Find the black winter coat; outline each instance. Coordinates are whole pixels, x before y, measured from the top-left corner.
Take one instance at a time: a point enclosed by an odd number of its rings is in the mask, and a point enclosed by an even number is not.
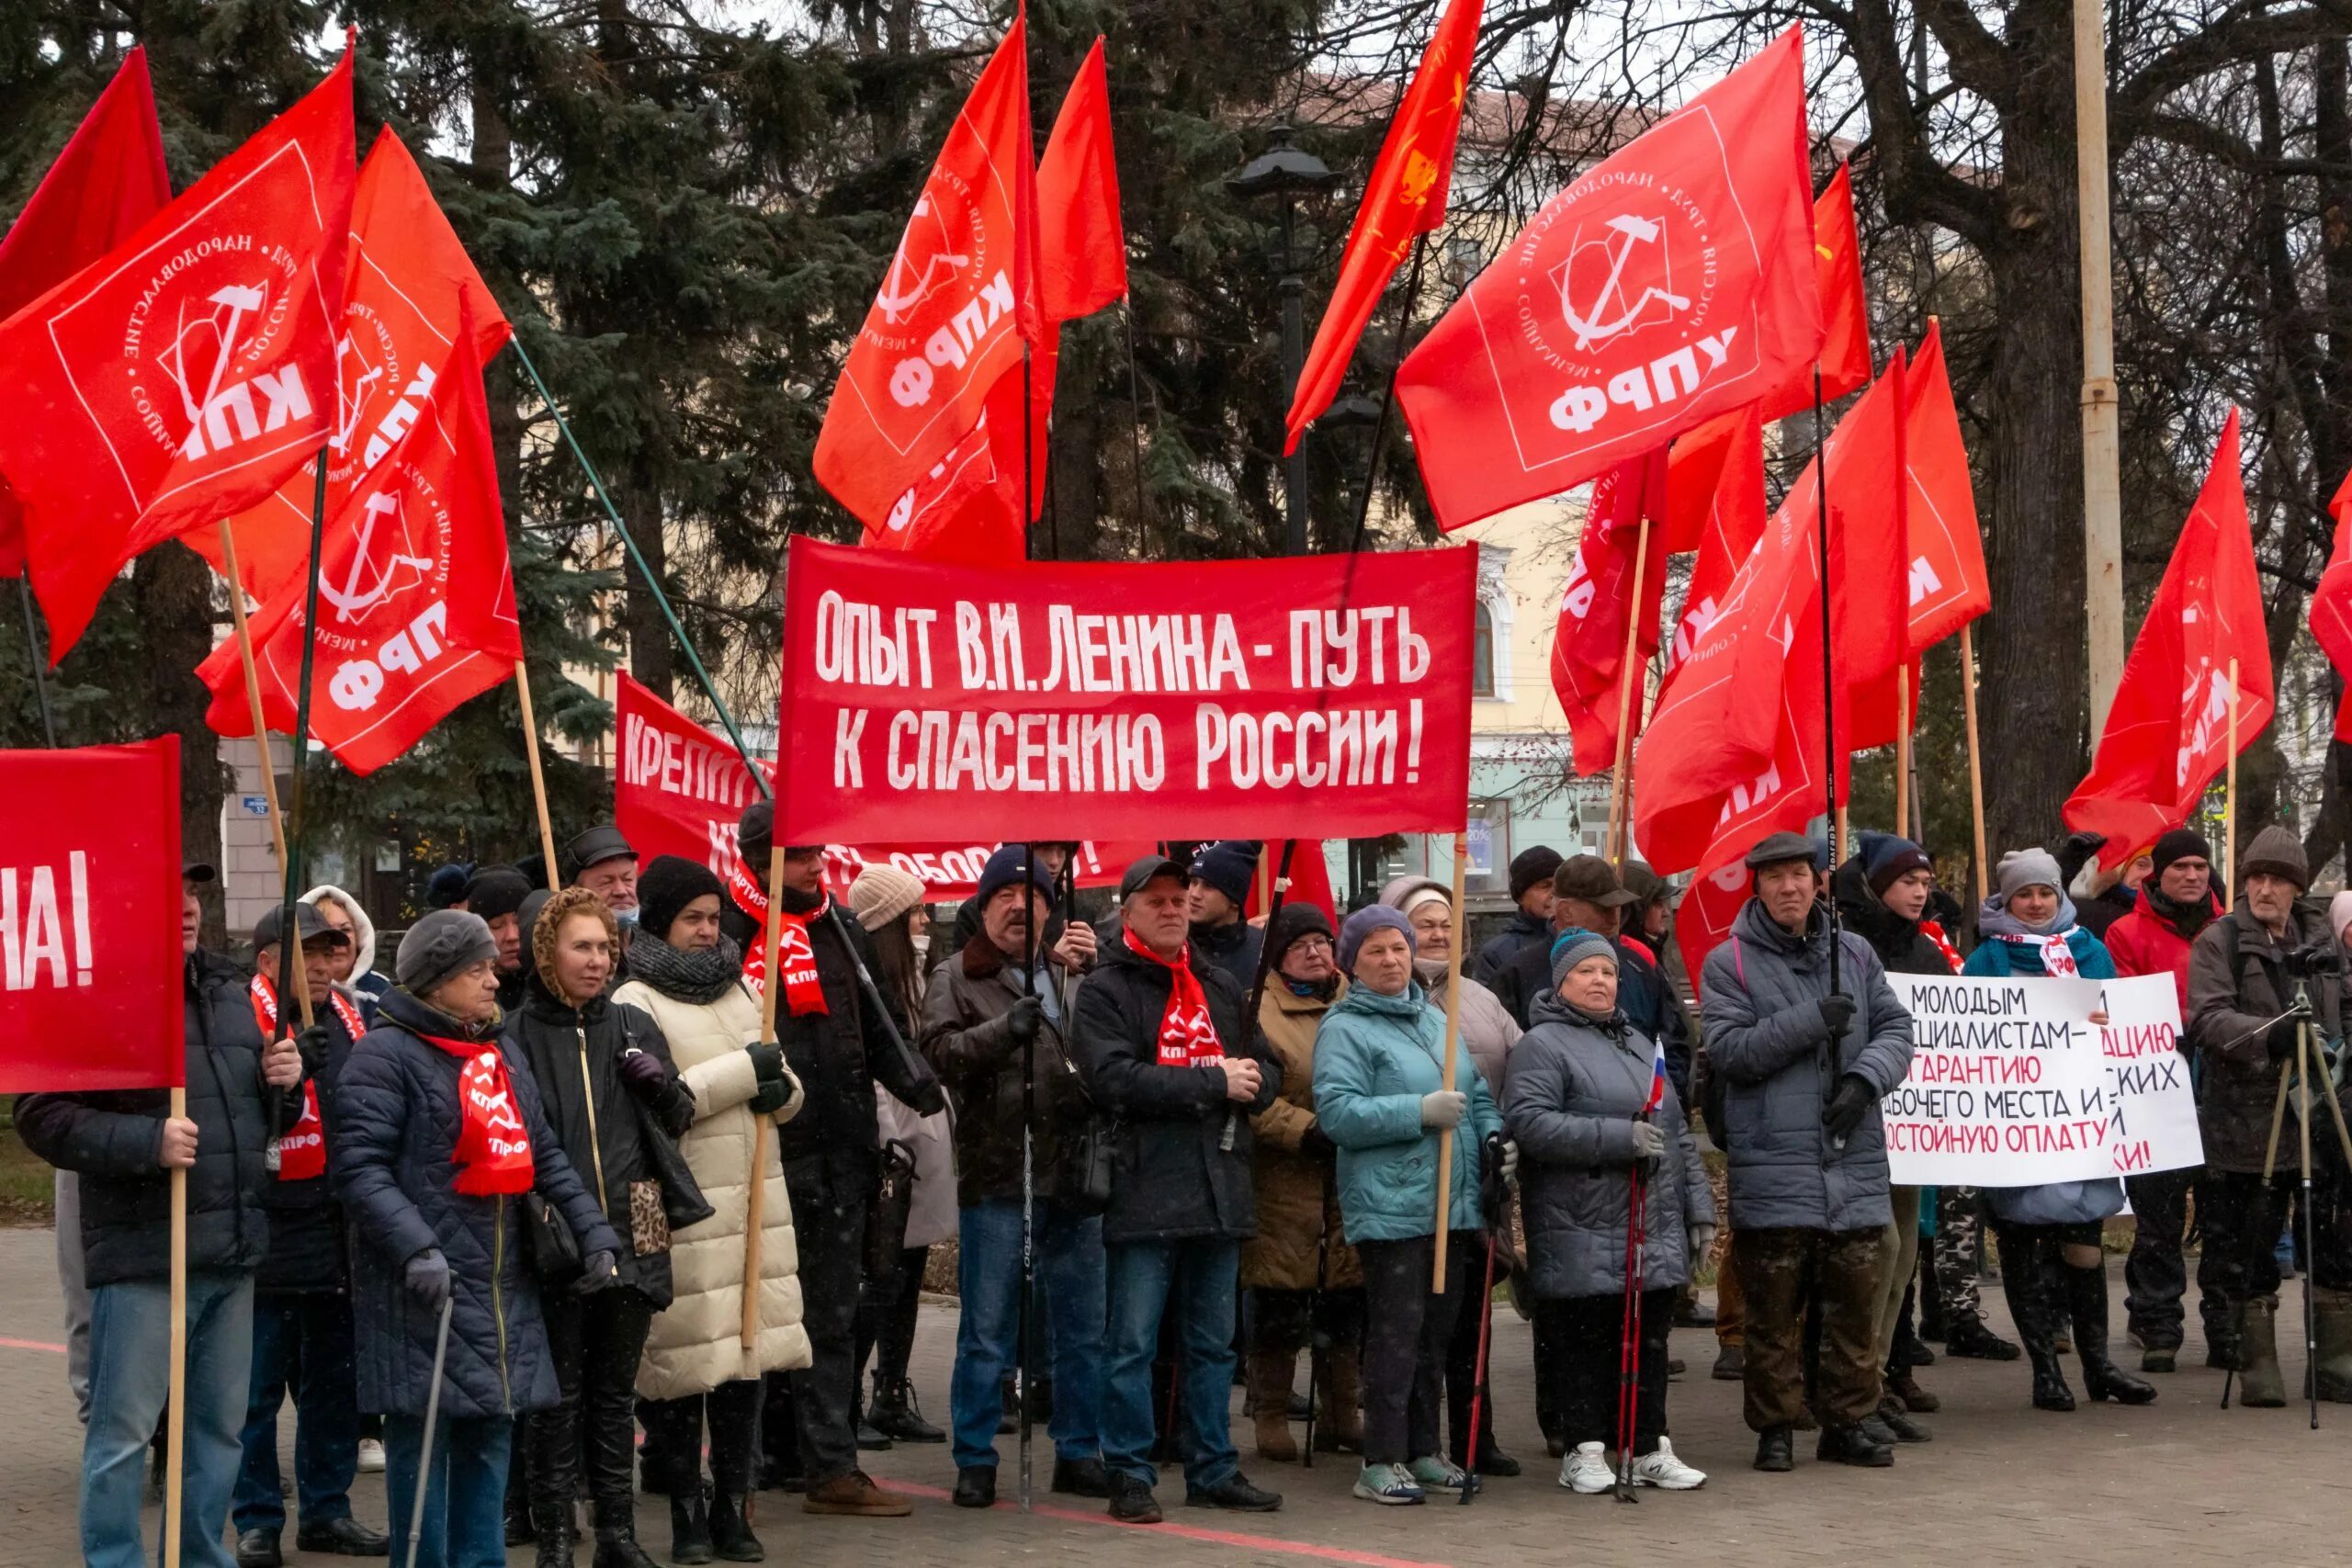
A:
[[[1921,922],[1903,919],[1886,907],[1866,880],[1859,856],[1840,865],[1833,877],[1833,892],[1844,925],[1869,943],[1887,972],[1944,976],[1954,972],[1941,947],[1921,931]]]
[[[1226,925],[1210,927],[1195,924],[1189,931],[1193,959],[1196,971],[1216,968],[1233,980],[1245,1003],[1255,983],[1263,939],[1263,929],[1240,919]]]
[[[268,1247],[268,1223],[260,1195],[272,1178],[264,1158],[271,1113],[278,1095],[261,1080],[262,1038],[254,1020],[243,969],[200,951],[189,957],[184,974],[187,1115],[198,1123],[198,1153],[187,1180],[187,1258],[190,1269],[252,1271],[261,1264]],[[80,1175],[82,1235],[89,1286],[169,1278],[171,1252],[170,1179],[157,1159],[170,1094],[161,1089],[77,1093],[34,1093],[18,1098],[15,1122],[27,1146],[51,1165]]]
[[[1535,918],[1522,910],[1516,911],[1504,930],[1487,940],[1476,950],[1471,971],[1472,977],[1500,994],[1499,979],[1527,947],[1541,947],[1547,958],[1554,934],[1549,920]]]
[[[256,1277],[256,1289],[267,1292],[340,1292],[348,1287],[345,1226],[329,1173],[303,1180],[287,1180],[274,1173],[262,1190],[262,1200],[269,1216],[270,1234],[267,1253]],[[342,1067],[357,1036],[351,1032],[334,1000],[317,1007],[314,1017],[328,1032],[324,1059],[306,1064],[317,1089],[322,1132],[331,1144],[335,1122],[334,1091]],[[301,1110],[298,1094],[285,1096],[282,1132],[289,1131]]]
[[[967,1206],[991,1200],[1018,1200],[1021,1194],[1025,1051],[1010,1032],[1006,1015],[1025,993],[1020,971],[982,933],[931,975],[926,995],[922,1049],[955,1099],[954,1137],[959,1204]],[[1033,1192],[1049,1200],[1059,1190],[1073,1136],[1088,1120],[1090,1106],[1070,1061],[1064,1028],[1049,1016],[1042,1018],[1034,1051],[1035,1124],[1032,1158]]]
[[[1255,1234],[1251,1116],[1271,1106],[1281,1088],[1281,1067],[1255,1031],[1243,1029],[1244,991],[1226,972],[1193,956],[1212,1021],[1227,1056],[1256,1058],[1262,1075],[1260,1094],[1245,1106],[1226,1098],[1223,1075],[1197,1067],[1159,1066],[1157,1042],[1173,980],[1170,969],[1137,955],[1122,942],[1104,950],[1072,999],[1072,1046],[1080,1073],[1094,1106],[1118,1121],[1112,1199],[1104,1219],[1105,1242],[1245,1239]]]
[[[633,1247],[630,1191],[640,1181],[660,1184],[673,1229],[711,1213],[672,1141],[693,1123],[694,1097],[676,1077],[666,1040],[650,1016],[639,1009],[597,997],[577,1010],[553,994],[535,972],[528,979],[524,1008],[504,1021],[504,1040],[526,1062],[565,1155],[620,1238],[619,1273],[622,1285],[637,1289],[658,1310],[668,1307],[673,1296],[670,1258],[665,1250],[639,1256]],[[633,1046],[661,1060],[669,1078],[650,1104],[630,1094],[619,1073],[620,1059]],[[689,1198],[698,1211],[690,1219],[676,1218],[675,1201]]]
[[[359,1405],[365,1413],[423,1415],[429,1393],[437,1315],[405,1288],[405,1264],[416,1254],[437,1247],[449,1263],[456,1295],[440,1410],[451,1417],[503,1416],[554,1406],[560,1392],[515,1197],[456,1193],[454,1152],[460,1127],[458,1058],[418,1036],[463,1037],[459,1027],[405,991],[397,988],[383,998],[377,1026],[358,1042],[343,1069],[337,1090],[339,1128],[330,1145],[330,1172],[356,1234],[352,1268]],[[623,1247],[563,1152],[526,1061],[493,1037],[503,1053],[532,1149],[536,1190],[569,1224],[583,1255]]]

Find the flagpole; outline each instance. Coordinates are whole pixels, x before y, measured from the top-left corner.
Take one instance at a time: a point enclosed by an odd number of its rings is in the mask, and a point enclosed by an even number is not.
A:
[[[1835,718],[1837,693],[1834,660],[1829,512],[1826,469],[1826,427],[1820,372],[1817,361],[1814,372],[1814,426],[1816,442],[1815,455],[1817,531],[1820,565],[1819,592],[1822,644],[1826,776],[1824,782],[1828,819],[1842,840],[1842,810],[1837,789],[1837,750]],[[1828,967],[1831,994],[1838,990],[1840,964],[1839,917],[1836,898],[1826,899],[1830,931]],[[1833,858],[1843,845],[1833,846]]]
[[[1385,453],[1390,413],[1409,327],[1415,312],[1422,279],[1428,235],[1425,231],[1417,236],[1406,292],[1394,337],[1391,363],[1374,427],[1369,457],[1350,547],[1351,556],[1363,550],[1381,460]]]
[[[181,1526],[186,1400],[187,1212],[187,1168],[175,1166],[169,1171],[169,1360],[165,1417],[165,1481],[161,1528],[162,1568],[179,1568],[183,1557]],[[184,1084],[169,1090],[169,1115],[174,1119],[187,1118],[187,1093]],[[232,603],[243,591],[232,576],[230,587]]]
[[[1142,523],[1148,511],[1146,491],[1140,429],[1142,421],[1135,329],[1135,316],[1131,289],[1122,294],[1131,411],[1129,424],[1138,525]]]
[[[1454,1091],[1459,1056],[1463,951],[1469,935],[1464,910],[1468,840],[1465,831],[1453,835],[1452,882],[1453,938],[1450,945],[1442,1086],[1448,1094]],[[1432,1294],[1443,1296],[1446,1285],[1451,1180],[1455,1129],[1450,1126],[1440,1133],[1433,1250]],[[1244,1027],[1255,1027],[1252,1019]]]
[[[1989,882],[1983,784],[1972,626],[1964,623],[1960,630],[1960,651],[1963,665],[1963,710],[1967,746],[1973,840],[1973,853],[1977,902],[1980,907],[1988,896]]]
[[[1025,1515],[1033,1508],[1033,1362],[1035,1270],[1034,1168],[1035,1092],[1035,1056],[1034,1037],[1024,1048],[1022,1062],[1022,1236],[1017,1333],[1020,1364],[1018,1375],[1017,1498],[1019,1510]],[[1029,510],[1034,483],[1033,372],[1032,344],[1024,336],[1022,343],[1022,471],[1021,531],[1024,561],[1029,558]],[[1023,876],[1024,907],[1024,990],[1035,989],[1036,953],[1034,912],[1034,843],[1023,843]],[[1052,544],[1057,558],[1057,538]]]
[[[306,976],[302,974],[301,945],[295,921],[303,858],[302,848],[307,821],[304,808],[308,743],[316,648],[315,630],[321,583],[324,514],[330,447],[322,443],[314,459],[313,500],[294,733],[291,739],[291,797],[285,853],[281,855],[282,895],[280,908],[278,982],[280,1031],[287,1018],[283,998],[289,990],[295,995],[303,1029],[308,1030],[315,1022]],[[279,1132],[283,1095],[271,1107],[272,1138]],[[242,588],[232,581],[230,596],[236,598]]]
[[[1910,712],[1909,663],[1897,663],[1897,718],[1894,829],[1899,835],[1910,832],[1910,772],[1912,753]]]
[[[254,652],[251,637],[232,530],[226,520],[219,525],[234,634],[238,646],[253,726],[265,804],[277,859],[282,870],[289,867],[288,836],[277,788]],[[305,1030],[312,1023],[307,985],[294,987]],[[281,962],[279,989],[281,1020],[287,970]],[[281,951],[291,934],[281,925]]]
[[[739,1339],[742,1349],[755,1358],[758,1337],[765,1177],[772,1124],[769,1116],[754,1114],[754,1145],[749,1190]],[[774,829],[781,829],[780,821],[773,824],[767,876],[768,904],[761,938],[763,956],[760,1043],[777,1046],[777,998],[781,987],[780,959],[781,901],[785,859],[784,846],[774,841]]]
[[[1608,834],[1609,852],[1621,874],[1627,856],[1629,833],[1624,818],[1630,808],[1630,791],[1627,772],[1631,750],[1634,693],[1640,673],[1637,668],[1638,636],[1641,620],[1641,602],[1650,523],[1645,503],[1638,525],[1635,570],[1627,599],[1629,607],[1628,626],[1621,666],[1615,753],[1611,777]]]
[[[522,721],[531,777],[542,850],[549,887],[560,886],[560,881],[536,718],[526,661],[519,658],[514,660],[514,677],[521,707]]]
[[[56,750],[58,742],[46,675],[46,659],[28,578],[28,568],[18,572],[17,586],[38,707],[47,747]]]
[[[2227,724],[2227,764],[2224,802],[2224,829],[2223,840],[2225,910],[2234,908],[2235,819],[2237,761],[2240,705],[2237,660],[2233,656],[2229,664],[2229,700]]]

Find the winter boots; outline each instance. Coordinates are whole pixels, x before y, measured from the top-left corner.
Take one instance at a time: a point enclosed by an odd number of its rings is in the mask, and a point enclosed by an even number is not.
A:
[[[709,1564],[714,1559],[712,1533],[701,1486],[697,1483],[683,1497],[674,1489],[671,1497],[672,1544],[669,1554],[672,1563],[684,1565]]]
[[[660,1568],[659,1564],[646,1553],[635,1538],[633,1525],[600,1526],[595,1527],[595,1552],[591,1568]],[[571,1560],[568,1555],[560,1560],[568,1566]]]
[[[886,1382],[878,1371],[875,1376],[873,1396],[865,1415],[867,1424],[892,1441],[922,1444],[944,1443],[948,1434],[923,1419],[909,1382]]]
[[[2095,1402],[2111,1399],[2122,1404],[2136,1405],[2152,1403],[2157,1395],[2153,1385],[2119,1369],[2108,1355],[2108,1279],[2103,1266],[2082,1268],[2069,1266],[2063,1268],[2076,1352],[2080,1360],[2087,1397]]]
[[[2040,1268],[2030,1246],[2020,1245],[2017,1249],[2003,1248],[2002,1285],[2032,1371],[2032,1404],[2039,1409],[2063,1412],[2075,1409],[2075,1402],[2063,1372],[2054,1339],[2054,1314],[2045,1300]]]
[[[568,1500],[555,1501],[542,1498],[531,1507],[535,1568],[572,1568],[576,1528],[573,1507]]]
[[[2247,1407],[2274,1408],[2286,1404],[2283,1375],[2278,1363],[2276,1342],[2277,1297],[2270,1296],[2247,1301],[2232,1314],[2241,1325],[2239,1331],[2238,1404]]]
[[[2315,1325],[2316,1352],[2313,1364],[2317,1382],[2317,1398],[2332,1402],[2352,1403],[2352,1292],[2313,1286],[2312,1308]]]
[[[715,1490],[710,1501],[708,1512],[709,1537],[712,1548],[718,1561],[732,1562],[755,1562],[764,1561],[764,1549],[752,1530],[746,1512],[746,1497]]]
[[[1274,1462],[1294,1462],[1299,1458],[1299,1450],[1289,1427],[1289,1401],[1296,1358],[1295,1352],[1253,1352],[1248,1357],[1247,1369],[1256,1450],[1261,1457]]]
[[[1315,1441],[1317,1452],[1362,1453],[1363,1432],[1361,1406],[1362,1389],[1360,1355],[1355,1349],[1335,1348],[1315,1352],[1323,1358],[1317,1373],[1317,1404]]]

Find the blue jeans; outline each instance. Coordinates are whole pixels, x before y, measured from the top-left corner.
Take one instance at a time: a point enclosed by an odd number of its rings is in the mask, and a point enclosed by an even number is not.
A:
[[[105,1284],[93,1290],[91,1317],[91,1412],[85,1435],[80,1504],[80,1534],[88,1568],[144,1568],[140,1516],[147,1450],[168,1399],[170,1354],[170,1291],[168,1279]],[[182,1562],[188,1568],[233,1568],[222,1539],[241,1454],[239,1439],[247,1397],[254,1292],[249,1272],[192,1269],[187,1276],[186,1391],[182,1448]]]
[[[1155,1434],[1151,1373],[1164,1310],[1175,1315],[1187,1436],[1185,1474],[1189,1489],[1214,1488],[1237,1472],[1238,1461],[1228,1430],[1239,1247],[1234,1240],[1114,1244],[1107,1247],[1108,1306],[1101,1422],[1102,1460],[1108,1469],[1153,1485],[1158,1472],[1148,1458]]]
[[[293,1462],[300,1519],[307,1526],[352,1517],[348,1490],[356,1474],[358,1439],[354,1328],[349,1300],[338,1292],[298,1293],[258,1293],[255,1298],[250,1392],[243,1436],[243,1461],[236,1482],[232,1516],[236,1530],[282,1530],[288,1512],[281,1494],[277,1436],[278,1414],[290,1387],[298,1410]]]
[[[961,1303],[956,1358],[950,1391],[955,1463],[959,1469],[995,1466],[1002,1374],[1018,1361],[1021,1280],[1021,1206],[1018,1200],[995,1200],[964,1207],[959,1215],[959,1288]],[[1035,1209],[1035,1271],[1054,1306],[1049,1315],[1053,1404],[1048,1431],[1058,1459],[1093,1460],[1100,1452],[1101,1377],[1106,1284],[1100,1217],[1079,1217],[1049,1201],[1039,1201]]]
[[[387,1461],[385,1472],[392,1568],[505,1568],[504,1506],[514,1421],[512,1417],[440,1417],[433,1443],[421,1531],[413,1559],[408,1543],[424,1426],[422,1416],[387,1414],[383,1420]]]

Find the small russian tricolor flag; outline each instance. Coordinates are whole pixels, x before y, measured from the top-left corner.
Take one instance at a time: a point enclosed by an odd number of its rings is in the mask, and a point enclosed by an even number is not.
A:
[[[1653,1078],[1643,1112],[1645,1116],[1657,1111],[1666,1100],[1669,1081],[1666,1058],[1662,1043],[1654,1043]]]

